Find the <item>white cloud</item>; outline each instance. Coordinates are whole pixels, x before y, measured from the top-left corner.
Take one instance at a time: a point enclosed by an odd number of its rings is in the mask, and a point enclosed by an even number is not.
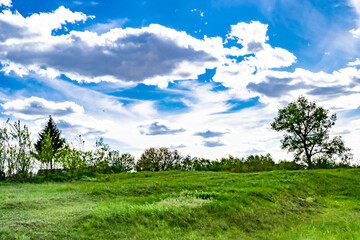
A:
[[[252,21],[250,24],[242,22],[231,26],[231,31],[228,36],[228,38],[232,38],[236,39],[238,43],[244,46],[244,47],[241,51],[243,52],[242,55],[253,53],[262,50],[263,44],[270,38],[266,35],[267,33],[268,26],[267,24],[263,24],[257,21]]]
[[[45,40],[52,39],[51,36],[52,31],[57,29],[61,29],[62,25],[69,23],[74,23],[80,21],[85,21],[89,18],[93,18],[93,16],[86,16],[85,14],[78,12],[73,12],[66,8],[62,6],[56,10],[50,13],[44,13],[34,14],[30,16],[25,18],[18,12],[13,12],[9,10],[4,10],[0,15],[0,21],[4,24],[8,24],[9,28],[13,27],[17,29],[23,29],[25,32],[23,38],[19,37],[15,38],[17,40],[9,41],[16,44],[19,43],[33,42],[35,39],[41,41],[40,44],[43,46],[37,46],[41,49],[47,46],[43,45]]]
[[[292,65],[296,61],[296,57],[291,53],[285,49],[274,47],[276,48],[272,48],[269,44],[266,43],[268,39],[267,32],[268,24],[263,24],[257,21],[253,21],[250,23],[240,23],[231,26],[231,31],[228,35],[228,39],[233,39],[243,46],[239,51],[234,51],[234,55],[241,56],[252,54],[255,56],[249,56],[245,58],[246,62],[249,66],[253,66],[259,69],[264,69],[286,67]]]
[[[22,76],[33,72],[54,77],[64,74],[74,80],[88,82],[110,81],[115,82],[142,82],[166,87],[168,81],[192,79],[205,72],[205,68],[224,68],[224,72],[230,72],[233,65],[236,69],[246,68],[249,73],[257,70],[286,67],[295,62],[295,56],[286,50],[277,47],[273,48],[267,43],[268,37],[266,33],[268,26],[258,22],[242,23],[232,26],[232,30],[228,37],[237,41],[243,48],[234,47],[228,48],[224,47],[222,37],[206,37],[202,40],[192,37],[186,33],[155,24],[141,28],[115,28],[100,35],[96,32],[84,31],[72,31],[68,34],[56,36],[51,34],[53,30],[60,29],[64,24],[87,20],[89,17],[79,12],[73,12],[61,6],[55,12],[35,14],[25,18],[18,13],[13,13],[7,10],[0,14],[0,25],[4,26],[2,35],[4,43],[0,44],[0,60],[3,66],[2,71],[8,73],[12,71]],[[227,56],[239,57],[253,53],[240,63],[236,63]]]
[[[87,30],[98,33],[98,34],[102,34],[108,32],[112,29],[121,27],[129,20],[126,18],[122,19],[109,20],[108,22],[104,23],[97,23],[89,27]]]
[[[352,29],[351,28],[350,33],[352,33],[353,37],[356,38],[360,38],[360,28],[356,29]]]
[[[356,60],[352,62],[350,62],[346,65],[351,66],[356,66],[360,65],[360,59],[358,58],[356,58]]]
[[[19,13],[13,13],[7,10],[0,14],[0,25],[4,26],[0,31],[4,31],[1,35],[4,41],[0,46],[0,61],[4,67],[3,71],[9,72],[9,69],[21,75],[46,69],[51,69],[59,74],[64,74],[78,81],[96,82],[109,80],[118,81],[148,82],[195,78],[207,68],[214,67],[216,62],[224,55],[216,51],[222,50],[222,38],[206,38],[202,40],[195,39],[184,32],[179,32],[173,29],[154,24],[139,29],[129,28],[124,29],[116,28],[100,35],[94,32],[84,31],[73,31],[68,34],[57,36],[51,34],[53,30],[60,29],[65,23],[74,23],[78,21],[84,21],[90,17],[82,13],[76,12],[61,7],[52,13],[46,13],[34,14],[26,18],[22,17]]]
[[[358,38],[360,37],[360,1],[358,0],[349,0],[349,5],[353,7],[355,11],[358,16],[357,23],[358,27],[359,28],[350,30],[350,33],[354,34],[353,35],[353,37]]]
[[[12,0],[0,0],[0,7],[3,6],[7,7],[11,7],[12,5]]]
[[[42,98],[35,97],[31,97],[26,99],[21,100],[21,99],[5,102],[2,106],[6,112],[4,113],[8,115],[12,115],[17,118],[28,119],[35,119],[50,115],[57,116],[64,116],[72,114],[80,114],[84,112],[84,108],[72,102],[67,101],[58,103],[51,101],[46,100]]]

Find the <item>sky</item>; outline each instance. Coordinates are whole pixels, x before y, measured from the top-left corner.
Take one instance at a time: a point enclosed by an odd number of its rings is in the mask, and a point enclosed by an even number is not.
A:
[[[103,138],[113,149],[139,156],[148,147],[167,147],[178,150],[184,155],[215,159],[228,156],[245,157],[251,154],[270,154],[276,159],[292,159],[292,155],[280,148],[282,134],[271,130],[270,125],[279,110],[301,95],[337,114],[338,119],[331,132],[332,136],[341,135],[347,146],[351,148],[355,159],[360,158],[360,0],[259,0],[255,1],[237,0],[193,0],[189,1],[157,0],[130,1],[98,0],[90,1],[52,0],[0,0],[0,120],[20,120],[29,127],[34,141],[50,115],[54,118],[63,135],[71,143],[80,133],[85,140],[88,147],[94,146],[96,139]]]

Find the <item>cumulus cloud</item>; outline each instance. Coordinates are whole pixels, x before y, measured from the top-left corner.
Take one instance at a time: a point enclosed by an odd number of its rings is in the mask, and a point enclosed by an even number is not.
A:
[[[34,119],[50,115],[59,116],[63,116],[78,113],[84,113],[84,108],[72,102],[67,101],[58,103],[51,101],[46,100],[42,98],[35,97],[31,97],[23,100],[17,99],[19,100],[9,101],[1,105],[6,112],[6,114],[12,115],[18,118],[27,119]]]
[[[0,7],[3,6],[7,7],[11,7],[12,5],[12,1],[10,0],[0,0]]]
[[[268,70],[254,75],[251,82],[246,86],[247,90],[260,94],[260,101],[268,103],[271,102],[277,102],[281,96],[282,101],[288,102],[300,95],[309,96],[313,101],[326,103],[327,105],[341,109],[352,109],[357,105],[353,100],[359,96],[360,86],[359,88],[360,71],[353,67],[347,67],[331,73],[319,72],[315,73],[307,70],[298,68],[293,72]],[[342,98],[342,100],[338,99],[335,102],[333,97]],[[345,99],[347,99],[345,104]]]
[[[143,125],[141,125],[138,127],[142,135],[171,135],[181,133],[185,131],[185,129],[181,128],[171,128],[165,125],[158,122],[152,122],[154,123]]]
[[[79,12],[73,12],[61,6],[55,12],[35,14],[25,18],[17,12],[13,13],[7,9],[0,14],[0,23],[4,28],[0,28],[0,36],[4,43],[0,44],[0,61],[5,68],[17,72],[24,73],[48,69],[55,71],[59,74],[64,74],[75,80],[97,82],[102,80],[141,81],[154,81],[195,78],[204,71],[206,67],[210,67],[217,61],[221,54],[216,53],[217,49],[216,45],[222,46],[221,38],[207,38],[203,40],[196,39],[185,33],[154,24],[139,29],[131,28],[122,29],[118,27],[100,35],[96,32],[84,31],[73,31],[68,34],[57,36],[52,34],[53,30],[60,29],[64,24],[85,21],[91,17]],[[105,26],[95,26],[95,28],[102,28]]]
[[[229,51],[229,56],[235,57],[232,60],[218,66],[213,80],[220,83],[236,92],[237,95],[242,99],[247,99],[256,97],[258,95],[252,91],[253,84],[258,84],[266,79],[265,73],[276,68],[278,69],[289,66],[296,62],[296,58],[293,54],[286,50],[278,47],[273,47],[267,42],[269,38],[267,34],[268,25],[255,21],[248,23],[242,22],[231,26],[231,30],[227,37],[226,41],[231,42],[235,41],[235,42],[243,47],[238,49],[237,45],[231,47]],[[248,86],[250,83],[250,89]]]
[[[61,29],[63,25],[69,23],[73,23],[81,21],[85,21],[89,18],[93,18],[93,16],[87,16],[80,12],[73,12],[66,8],[62,6],[56,10],[50,13],[42,13],[30,15],[30,16],[25,18],[18,12],[13,12],[9,10],[4,10],[0,15],[0,22],[5,23],[16,28],[21,28],[26,30],[24,34],[27,38],[9,38],[13,40],[8,43],[18,44],[23,43],[34,44],[35,40],[40,41],[37,47],[40,50],[50,46],[44,44],[46,40],[55,39],[52,36],[52,31],[57,29]],[[6,34],[2,28],[1,31],[2,34]],[[6,47],[9,45],[5,43]]]
[[[207,138],[220,137],[226,134],[226,132],[220,132],[207,130],[207,131],[202,132],[198,132],[193,135],[198,136],[200,136],[204,138]]]
[[[271,47],[267,42],[268,38],[267,34],[268,24],[263,24],[257,21],[252,21],[250,24],[242,22],[231,26],[231,31],[228,35],[228,39],[232,39],[237,40],[237,43],[241,44],[244,48],[239,49],[237,55],[243,56],[253,54],[253,56],[249,56],[245,58],[248,65],[253,66],[259,69],[277,68],[290,66],[296,61],[296,57],[291,53],[285,49],[274,47],[276,48]]]
[[[351,66],[356,66],[360,65],[360,59],[358,58],[356,58],[356,60],[352,62],[350,62],[346,65]]]
[[[59,7],[55,12],[34,14],[25,18],[20,13],[4,10],[0,15],[0,40],[4,41],[0,45],[0,61],[3,66],[2,71],[8,73],[12,71],[21,76],[34,72],[43,76],[56,77],[63,74],[73,80],[89,82],[109,81],[136,82],[166,86],[168,81],[194,79],[200,74],[204,73],[206,68],[217,68],[219,73],[224,73],[217,78],[227,79],[225,74],[242,71],[250,74],[257,70],[286,67],[290,65],[296,61],[296,57],[285,49],[270,46],[267,42],[268,38],[266,34],[268,26],[259,22],[243,23],[233,25],[226,41],[231,40],[237,41],[238,45],[230,48],[225,47],[223,39],[219,37],[196,39],[185,32],[181,32],[156,24],[140,28],[114,28],[126,20],[112,21],[106,24],[96,24],[84,31],[72,31],[67,34],[60,35],[52,34],[54,30],[62,29],[65,25],[87,20],[92,17],[80,12],[73,12],[63,7]],[[244,60],[239,63],[229,57],[239,57],[244,56]]]

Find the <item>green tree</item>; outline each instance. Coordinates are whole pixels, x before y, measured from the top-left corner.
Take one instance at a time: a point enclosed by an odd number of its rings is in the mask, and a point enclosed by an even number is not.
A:
[[[95,150],[91,152],[90,159],[90,166],[94,169],[104,173],[110,170],[109,164],[110,160],[111,150],[110,146],[104,142],[103,138],[98,139],[100,140],[96,140],[95,149]]]
[[[177,150],[172,151],[166,147],[156,148],[151,147],[151,148],[145,150],[143,154],[141,156],[136,165],[136,170],[139,171],[155,171],[170,170],[175,169],[175,168],[177,164],[181,159],[181,155],[179,154]]]
[[[52,145],[52,139],[50,135],[50,130],[45,136],[41,144],[40,152],[39,150],[33,153],[33,156],[37,159],[43,164],[45,164],[47,170],[49,167],[49,166],[52,162],[52,160],[55,156],[55,152]]]
[[[1,163],[0,170],[2,180],[5,176],[5,170],[7,176],[22,179],[28,178],[30,174],[33,167],[33,160],[31,156],[32,146],[29,129],[19,121],[15,122],[12,125],[9,120],[8,120],[0,130],[0,150],[1,158],[0,165]]]
[[[334,155],[337,155],[343,159],[346,159],[349,155],[350,149],[346,148],[342,138],[338,136],[331,139],[329,136],[330,128],[335,124],[336,118],[336,114],[329,116],[329,110],[327,110],[322,107],[317,107],[315,103],[309,102],[305,97],[301,96],[294,102],[292,102],[287,106],[278,111],[278,115],[271,124],[272,129],[285,132],[284,137],[281,141],[282,145],[282,148],[294,153],[296,162],[297,161],[301,160],[307,164],[308,168],[312,168],[316,159],[332,159]]]
[[[74,173],[75,173],[84,169],[87,167],[86,162],[84,155],[82,151],[77,149],[74,147],[67,144],[65,144],[65,145],[62,149],[58,151],[58,155],[59,161],[63,168],[64,169],[68,171],[73,178]]]
[[[35,144],[35,148],[37,152],[34,156],[37,156],[38,160],[49,165],[50,166],[50,170],[52,170],[54,166],[56,153],[62,148],[65,142],[65,138],[61,138],[61,132],[57,127],[54,121],[50,115],[49,118],[46,124],[44,129],[39,133],[39,137],[36,143]],[[50,147],[49,145],[50,142]]]
[[[7,123],[5,123],[0,129],[0,181],[1,181],[5,180],[6,174],[6,170],[7,152],[8,132],[7,127]]]
[[[246,171],[250,172],[263,171],[270,171],[274,170],[275,166],[275,163],[272,158],[270,154],[265,155],[267,156],[261,155],[252,155],[248,156],[246,160],[245,159],[244,164],[246,167]]]
[[[129,172],[133,170],[135,165],[135,157],[128,153],[120,154],[119,151],[111,151],[110,156],[110,161],[109,163],[113,172],[117,173],[120,172]]]

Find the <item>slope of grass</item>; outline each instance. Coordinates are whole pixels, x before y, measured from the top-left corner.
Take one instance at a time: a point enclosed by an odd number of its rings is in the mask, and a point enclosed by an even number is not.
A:
[[[0,239],[360,239],[360,169],[341,169],[337,170],[283,171],[242,174],[219,172],[168,172],[154,173],[144,172],[133,174],[100,175],[95,178],[86,178],[80,181],[61,183],[28,184],[0,183]]]

